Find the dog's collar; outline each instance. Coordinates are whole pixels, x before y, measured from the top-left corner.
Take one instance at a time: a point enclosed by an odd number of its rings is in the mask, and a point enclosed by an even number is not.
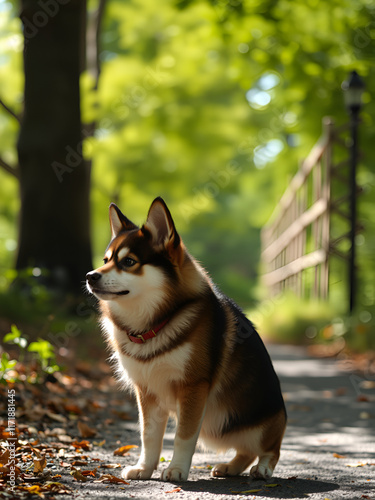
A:
[[[149,339],[155,337],[158,332],[164,327],[169,320],[169,318],[168,318],[158,325],[149,331],[142,334],[132,335],[128,334],[129,339],[133,342],[141,344],[147,342],[145,341]]]

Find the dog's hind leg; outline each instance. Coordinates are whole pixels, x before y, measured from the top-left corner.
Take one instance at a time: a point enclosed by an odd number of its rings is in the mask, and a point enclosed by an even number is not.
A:
[[[255,479],[268,479],[272,477],[274,469],[278,461],[279,457],[279,453],[266,454],[260,457],[259,458],[259,462],[251,468],[250,472],[250,476]]]
[[[236,456],[228,463],[222,463],[218,464],[212,469],[211,474],[214,477],[235,476],[240,474],[255,460],[256,456],[251,455],[244,453],[237,452]]]
[[[285,410],[280,410],[280,412],[271,419],[269,420],[267,425],[264,429],[264,431],[258,463],[251,468],[250,472],[250,476],[254,478],[259,478],[268,479],[273,476],[273,472],[279,459],[281,442],[284,434],[286,422]]]

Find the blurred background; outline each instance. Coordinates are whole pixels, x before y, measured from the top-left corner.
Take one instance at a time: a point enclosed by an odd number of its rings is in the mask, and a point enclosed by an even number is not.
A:
[[[220,288],[249,312],[263,334],[275,340],[293,342],[349,342],[356,350],[374,348],[375,282],[374,140],[375,42],[375,12],[372,1],[266,0],[106,0],[0,0],[0,330],[3,337],[14,324],[32,338],[45,338],[62,354],[84,334],[92,336],[96,325],[95,304],[82,290],[86,272],[100,265],[109,240],[108,205],[114,201],[133,222],[143,224],[151,200],[162,195],[172,212],[177,228],[192,254],[202,262]],[[338,127],[350,122],[341,86],[353,70],[358,72],[365,85],[361,100],[357,173],[356,307],[349,311],[347,260],[333,259],[329,269],[329,294],[322,298],[310,291],[308,278],[302,294],[282,287],[274,296],[261,277],[265,270],[261,258],[261,232],[300,166],[322,134],[322,120],[329,115]],[[341,144],[349,157],[352,141],[349,133]],[[348,187],[343,184],[335,196],[346,196]],[[346,241],[341,253],[351,250]],[[14,329],[13,341],[21,334]]]

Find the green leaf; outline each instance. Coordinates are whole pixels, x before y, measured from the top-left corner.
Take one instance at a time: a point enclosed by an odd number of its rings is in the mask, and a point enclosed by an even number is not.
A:
[[[21,332],[17,327],[17,326],[13,324],[11,327],[11,332],[5,335],[4,339],[2,340],[6,343],[18,343],[16,340],[20,338],[21,338]]]
[[[35,352],[39,354],[39,355],[42,360],[47,360],[54,356],[54,348],[50,342],[40,339],[39,338],[37,342],[31,342],[28,347],[27,350],[30,352]]]
[[[45,368],[45,372],[52,374],[58,371],[61,371],[62,368],[58,365],[56,364],[52,364],[54,365],[48,366]]]
[[[17,364],[17,360],[10,360],[9,355],[8,353],[4,352],[1,357],[0,364],[1,362],[1,372],[3,372],[3,377],[7,371],[11,369]]]

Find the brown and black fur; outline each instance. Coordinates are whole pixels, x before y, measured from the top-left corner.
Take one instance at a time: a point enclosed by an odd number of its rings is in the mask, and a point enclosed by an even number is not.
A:
[[[137,465],[124,471],[123,476],[127,478],[148,478],[157,466],[162,444],[162,436],[169,413],[177,414],[177,426],[174,456],[170,465],[162,474],[163,480],[183,480],[187,477],[197,438],[207,447],[224,451],[233,447],[237,453],[233,461],[215,466],[211,475],[220,476],[242,473],[258,456],[260,461],[250,470],[253,477],[270,477],[277,462],[286,422],[286,413],[279,382],[264,344],[253,326],[236,304],[218,290],[206,273],[187,251],[175,228],[170,212],[162,199],[158,197],[151,206],[146,224],[140,228],[128,220],[115,205],[111,205],[110,216],[113,237],[107,249],[105,265],[87,275],[89,290],[99,297],[106,336],[118,365],[120,374],[134,390],[137,396],[142,430],[142,454]],[[168,322],[155,337],[140,345],[132,343],[128,336],[148,331],[168,318]]]

